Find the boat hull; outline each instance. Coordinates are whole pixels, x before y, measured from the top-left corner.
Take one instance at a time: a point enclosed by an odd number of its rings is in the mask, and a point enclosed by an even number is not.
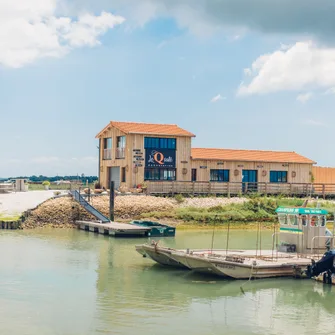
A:
[[[177,228],[166,225],[161,224],[157,222],[149,221],[139,221],[135,220],[130,222],[130,224],[137,226],[143,227],[150,228],[150,230],[147,235],[151,237],[174,237],[176,233],[176,229]]]
[[[170,249],[166,248],[162,249],[154,246],[144,245],[140,245],[135,247],[137,252],[141,254],[142,256],[147,257],[148,257],[157,263],[166,266],[189,269],[187,267],[177,261],[172,257],[171,258],[171,253]]]
[[[242,263],[228,261],[224,260],[224,257],[213,257],[209,254],[199,255],[194,255],[176,251],[172,251],[171,256],[178,262],[196,272],[212,275],[217,275],[221,277],[235,279],[244,279],[255,278],[253,279],[280,277],[299,277],[310,263],[310,260],[293,260],[289,263],[285,262],[285,258],[274,261],[260,261],[255,258],[250,258],[248,262],[244,264]]]

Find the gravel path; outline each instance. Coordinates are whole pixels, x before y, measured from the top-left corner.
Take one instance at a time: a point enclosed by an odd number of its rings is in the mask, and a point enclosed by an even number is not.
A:
[[[34,208],[43,202],[53,197],[54,195],[54,191],[30,191],[26,192],[21,192],[4,194],[0,194],[0,215],[4,216],[8,215],[18,215],[29,209]]]

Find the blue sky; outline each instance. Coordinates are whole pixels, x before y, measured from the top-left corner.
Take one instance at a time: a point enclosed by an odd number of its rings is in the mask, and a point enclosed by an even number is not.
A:
[[[318,2],[297,0],[293,7],[288,1],[271,0],[272,7],[259,0],[250,1],[240,0],[239,6],[232,0],[198,1],[150,0],[97,1],[30,0],[30,7],[19,8],[9,0],[0,5],[0,95],[1,124],[0,141],[0,178],[18,175],[97,174],[97,141],[94,136],[111,120],[168,123],[175,123],[197,134],[192,146],[295,151],[315,160],[322,166],[335,166],[335,158],[332,154],[335,92],[335,49],[331,34],[334,7],[331,1],[323,0]],[[309,15],[314,20],[312,25],[305,17]]]

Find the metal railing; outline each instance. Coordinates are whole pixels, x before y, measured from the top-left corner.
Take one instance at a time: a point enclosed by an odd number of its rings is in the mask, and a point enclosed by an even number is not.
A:
[[[167,194],[165,195],[183,194],[199,195],[204,194],[235,195],[253,193],[258,193],[264,195],[272,194],[273,195],[302,196],[317,196],[322,197],[331,196],[335,196],[335,184],[322,184],[300,183],[275,183],[255,182],[251,183],[243,182],[195,182],[173,181],[148,181],[147,194]]]
[[[90,204],[84,199],[80,193],[81,192],[74,190],[76,191],[71,191],[71,193],[74,199],[82,206],[91,214],[95,217],[102,223],[108,223],[111,221],[99,211]]]

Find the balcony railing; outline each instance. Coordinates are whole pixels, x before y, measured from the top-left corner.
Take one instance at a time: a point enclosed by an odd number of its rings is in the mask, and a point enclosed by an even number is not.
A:
[[[325,198],[335,196],[335,184],[305,183],[273,183],[259,182],[255,183],[231,182],[195,182],[173,181],[148,181],[147,194],[187,194],[196,195],[207,194],[226,195],[230,196],[255,192],[264,195],[277,195],[279,194],[289,196],[316,196]]]
[[[125,148],[116,148],[116,150],[115,155],[116,159],[121,159],[125,158]]]
[[[103,155],[103,159],[106,160],[111,160],[112,158],[112,149],[104,149]]]

